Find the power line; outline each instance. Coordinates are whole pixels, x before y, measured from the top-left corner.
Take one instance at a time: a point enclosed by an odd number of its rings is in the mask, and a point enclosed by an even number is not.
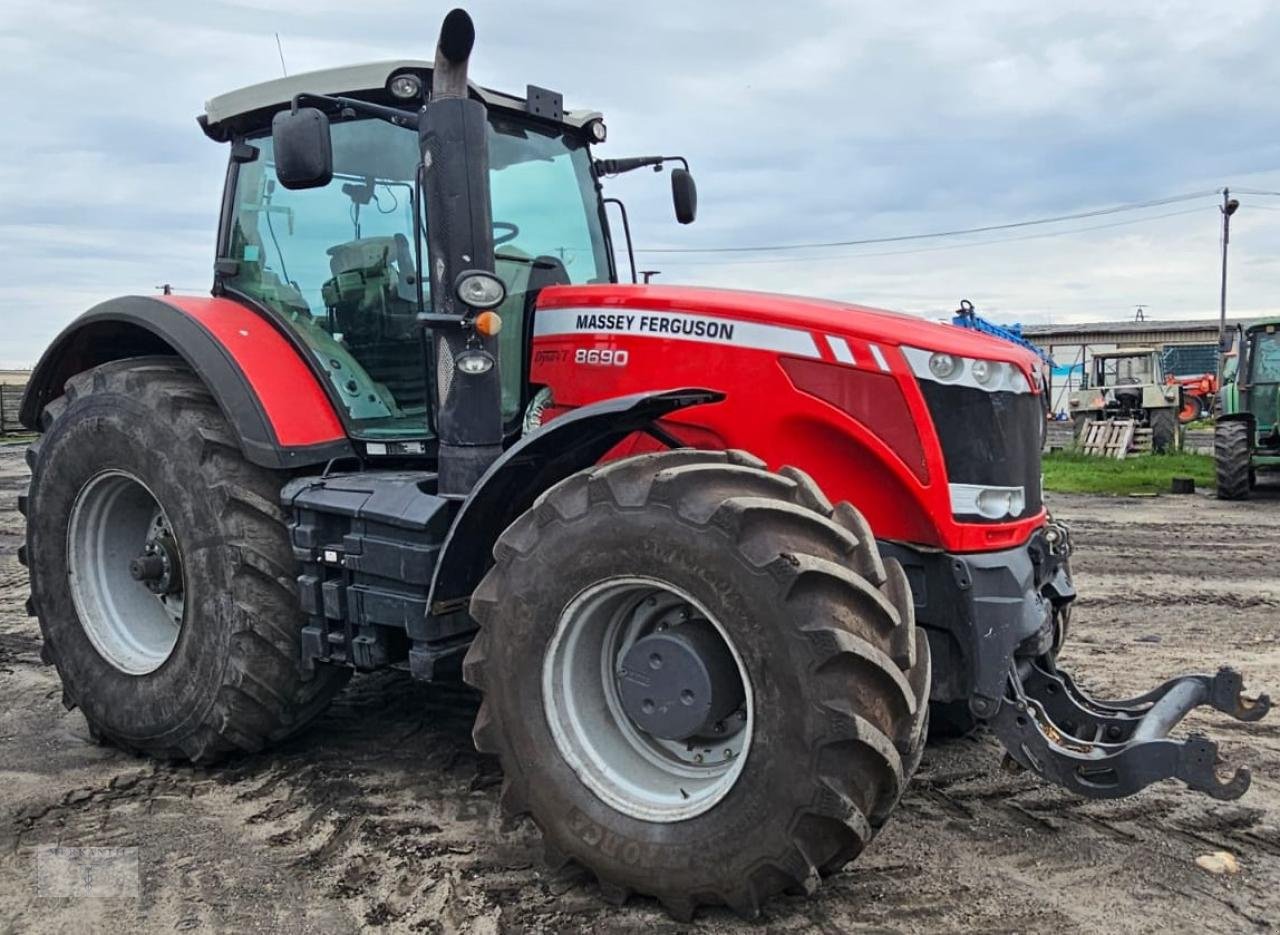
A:
[[[1192,208],[1143,217],[1072,229],[983,240],[960,244],[902,250],[846,253],[807,257],[751,259],[711,260],[684,260],[678,259],[665,261],[673,266],[698,265],[730,266],[735,265],[787,265],[878,257],[911,255],[965,249],[983,246],[1073,235],[1093,231],[1133,225],[1157,220],[1205,212],[1205,205]]]
[[[688,254],[737,253],[742,252],[777,252],[781,251],[867,245],[949,237],[1013,229],[1089,218],[1161,206],[1219,195],[1222,189],[1214,189],[1068,214],[1000,224],[887,237],[811,243],[691,248],[655,248],[637,249],[637,253]]]

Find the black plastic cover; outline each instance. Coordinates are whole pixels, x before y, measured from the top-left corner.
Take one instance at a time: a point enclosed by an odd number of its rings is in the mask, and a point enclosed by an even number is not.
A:
[[[953,483],[1024,488],[1025,508],[1018,518],[1033,516],[1042,509],[1041,472],[1041,453],[1045,420],[1041,397],[1030,393],[988,392],[970,387],[943,384],[922,380],[920,386],[941,445],[949,481]],[[976,515],[961,515],[965,521],[992,522],[989,518]]]
[[[436,475],[424,472],[367,472],[300,478],[285,486],[281,498],[292,514],[291,540],[302,573],[298,577],[300,601],[309,621],[303,630],[304,660],[351,666],[363,670],[399,665],[403,668],[454,650],[476,627],[466,614],[439,616],[428,613],[428,594],[439,552],[458,504],[435,495]]]

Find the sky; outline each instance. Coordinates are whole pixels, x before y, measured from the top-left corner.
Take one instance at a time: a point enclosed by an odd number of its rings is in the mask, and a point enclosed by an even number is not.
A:
[[[609,182],[609,193],[627,201],[639,249],[695,249],[873,239],[1022,221],[1223,188],[1280,191],[1280,4],[1243,1],[1217,5],[1163,0],[1125,3],[897,2],[714,0],[607,5],[596,0],[476,0],[468,6],[478,29],[471,76],[481,85],[519,92],[529,83],[562,91],[568,107],[602,110],[610,131],[600,156],[680,153],[690,160],[699,188],[699,220],[687,228],[673,222],[667,179],[642,170]],[[281,75],[276,33],[290,74],[359,61],[431,57],[444,4],[374,0],[101,2],[0,0],[0,79],[5,87],[5,156],[0,161],[0,367],[30,366],[60,329],[94,303],[122,294],[153,294],[162,282],[193,293],[208,290],[226,147],[206,140],[194,121],[209,96]],[[1140,304],[1150,319],[1216,316],[1220,267],[1220,195],[1103,217],[987,234],[856,247],[724,254],[641,253],[640,266],[663,271],[657,280],[816,295],[941,318],[966,297],[997,322],[1061,322],[1130,319]],[[1241,195],[1230,242],[1229,313],[1240,316],[1273,313],[1280,302],[1280,195]]]

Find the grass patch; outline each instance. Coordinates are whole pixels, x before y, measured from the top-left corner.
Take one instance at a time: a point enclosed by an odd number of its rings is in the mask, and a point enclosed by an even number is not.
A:
[[[1084,455],[1073,451],[1047,453],[1043,459],[1044,486],[1047,491],[1073,493],[1101,493],[1117,495],[1170,492],[1172,477],[1193,477],[1198,487],[1213,487],[1215,483],[1214,461],[1211,456],[1187,453],[1140,455],[1121,460]]]

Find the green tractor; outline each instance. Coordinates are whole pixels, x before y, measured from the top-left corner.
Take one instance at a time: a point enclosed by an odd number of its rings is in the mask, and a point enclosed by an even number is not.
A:
[[[1256,482],[1258,470],[1280,469],[1280,319],[1270,319],[1236,327],[1232,342],[1223,347],[1235,347],[1235,353],[1225,356],[1214,442],[1218,499],[1247,500]]]

